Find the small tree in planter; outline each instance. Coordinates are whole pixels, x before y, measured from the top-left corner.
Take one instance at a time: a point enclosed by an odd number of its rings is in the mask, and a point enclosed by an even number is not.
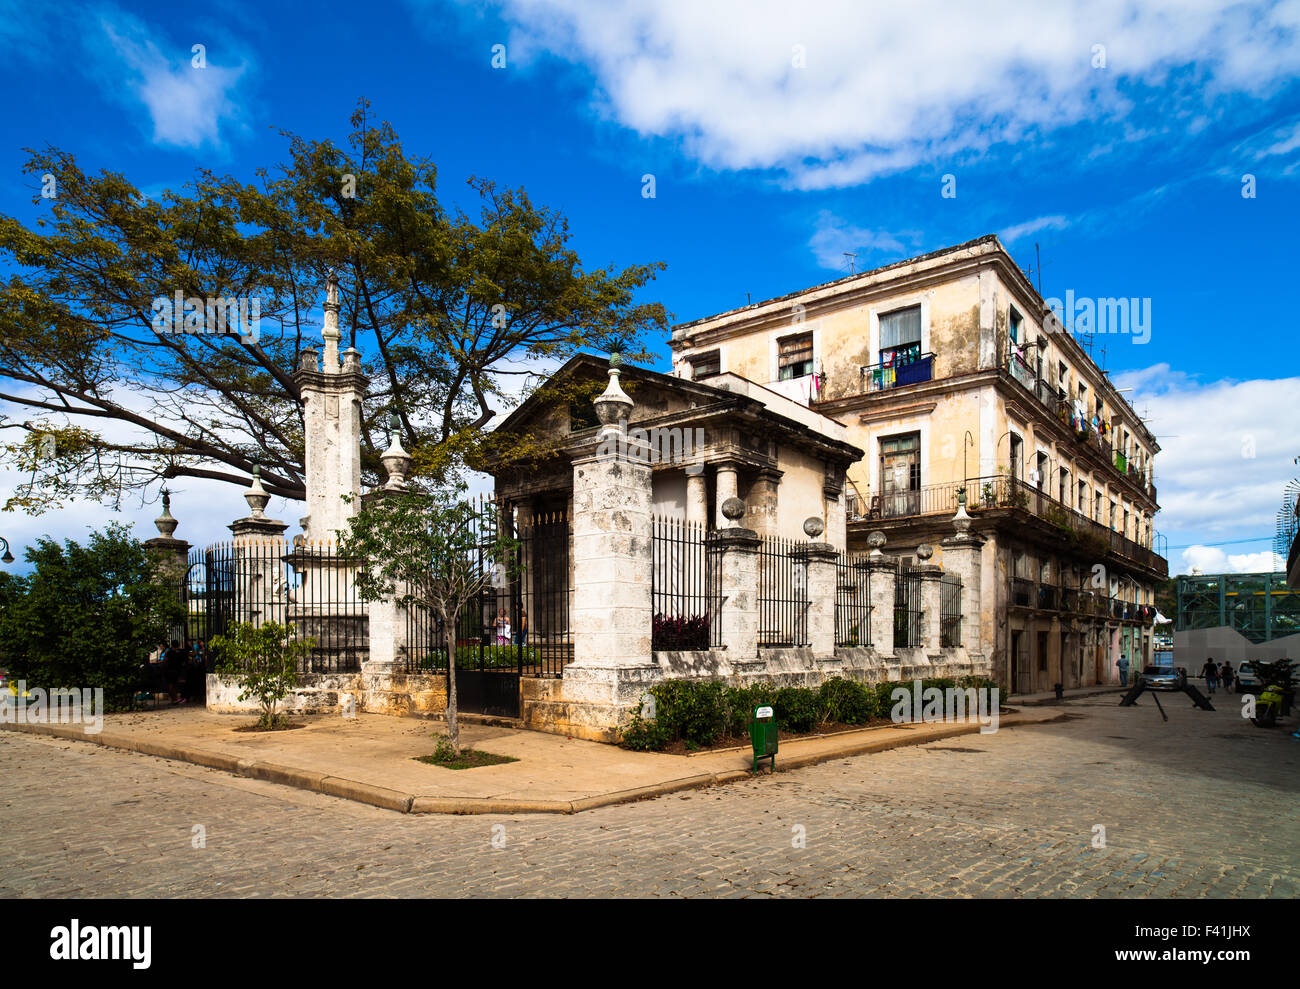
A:
[[[287,727],[287,717],[275,711],[278,705],[298,683],[298,666],[300,661],[315,645],[315,639],[296,640],[292,627],[268,621],[261,624],[239,623],[233,627],[233,636],[215,636],[211,642],[214,653],[219,657],[218,670],[237,679],[241,688],[240,702],[255,696],[261,709],[257,726],[265,730],[275,730]]]
[[[355,585],[360,597],[368,602],[392,598],[401,605],[440,619],[447,658],[447,717],[449,745],[459,753],[456,682],[456,632],[462,612],[479,598],[484,589],[506,573],[504,562],[511,558],[515,541],[497,534],[484,542],[477,509],[465,498],[464,484],[427,494],[420,492],[395,493],[371,502],[349,521],[349,530],[341,531],[340,553],[358,563]]]

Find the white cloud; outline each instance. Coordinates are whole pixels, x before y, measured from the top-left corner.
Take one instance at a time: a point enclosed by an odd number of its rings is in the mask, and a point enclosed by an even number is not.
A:
[[[720,169],[776,168],[800,188],[849,185],[924,161],[950,162],[1005,142],[1022,142],[1084,120],[1101,121],[1124,140],[1175,139],[1229,111],[1214,101],[1221,94],[1268,98],[1300,69],[1300,4],[1256,1],[1226,7],[1218,0],[1083,0],[1036,6],[1031,17],[1017,0],[962,5],[940,0],[883,5],[841,0],[795,5],[776,0],[624,0],[596,5],[582,0],[497,0],[509,28],[512,63],[526,64],[543,52],[580,64],[594,76],[597,110],[643,135],[680,138],[702,163]],[[1127,120],[1139,111],[1163,122],[1152,132]],[[1092,68],[1094,44],[1106,47],[1106,68]]]
[[[1181,556],[1182,565],[1178,573],[1186,574],[1196,569],[1205,574],[1224,573],[1271,573],[1285,571],[1285,561],[1271,550],[1244,554],[1229,554],[1217,547],[1195,545],[1185,549]]]
[[[866,260],[875,252],[893,252],[901,255],[904,251],[903,245],[890,233],[874,231],[851,224],[827,210],[823,210],[819,214],[809,243],[820,266],[824,268],[848,273],[846,252],[856,254],[855,270],[860,271],[872,266]]]
[[[115,91],[120,85],[124,68],[129,92],[146,106],[153,126],[152,139],[156,144],[197,149],[206,145],[218,149],[222,144],[222,125],[237,125],[239,110],[231,96],[247,66],[224,67],[215,63],[216,52],[203,51],[204,67],[195,67],[190,46],[156,42],[148,27],[128,15],[117,13],[101,17],[98,24],[112,51],[92,47]]]
[[[1044,229],[1053,230],[1065,229],[1070,223],[1064,216],[1058,215],[1051,216],[1044,216],[1006,228],[998,233],[999,238],[1003,243],[1008,245],[1024,237]]]
[[[1200,539],[1209,542],[1235,538],[1272,537],[1285,483],[1296,475],[1296,443],[1293,421],[1279,411],[1291,408],[1300,389],[1300,377],[1240,381],[1224,380],[1203,383],[1162,363],[1142,370],[1115,374],[1116,386],[1134,388],[1128,399],[1140,413],[1149,406],[1150,427],[1162,448],[1154,463],[1161,511],[1156,526],[1175,544]],[[1241,559],[1262,557],[1256,552]]]

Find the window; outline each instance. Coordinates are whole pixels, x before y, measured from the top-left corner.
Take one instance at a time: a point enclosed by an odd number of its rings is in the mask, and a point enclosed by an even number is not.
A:
[[[919,511],[919,500],[921,483],[920,468],[920,433],[910,433],[904,435],[880,439],[880,483],[884,511],[887,517],[915,514]]]
[[[1019,312],[1012,306],[1009,311],[1010,338],[1013,343],[1018,344],[1023,344],[1023,318]]]
[[[906,365],[914,362],[921,357],[921,307],[917,305],[881,315],[879,319],[880,331],[880,363],[886,367]]]
[[[703,354],[692,355],[687,358],[692,368],[692,380],[699,380],[721,373],[720,360],[720,351],[714,350]]]
[[[808,332],[783,338],[778,341],[778,380],[789,380],[813,374],[813,341],[811,332]]]
[[[1087,486],[1086,482],[1080,481],[1078,484],[1078,494],[1075,508],[1082,513],[1086,514],[1088,505],[1087,494]]]
[[[1110,512],[1109,525],[1112,530],[1115,529],[1117,518],[1117,505],[1115,501],[1111,501],[1110,506]]]
[[[1058,397],[1065,398],[1069,392],[1068,385],[1068,366],[1063,362],[1059,362],[1057,379],[1058,383]]]

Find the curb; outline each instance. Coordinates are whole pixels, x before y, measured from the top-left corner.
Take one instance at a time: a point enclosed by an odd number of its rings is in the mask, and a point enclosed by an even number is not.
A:
[[[350,800],[401,813],[462,815],[551,813],[572,814],[607,806],[654,798],[672,793],[759,778],[749,768],[705,773],[641,787],[594,795],[569,801],[474,797],[419,796],[328,774],[108,732],[88,734],[78,728],[49,725],[4,724],[0,729],[80,741],[223,771],[237,775]],[[978,723],[934,729],[911,737],[867,740],[843,744],[826,751],[782,758],[780,771],[794,770],[833,760],[926,743],[979,732]],[[1052,717],[1024,722],[1032,726],[1064,720],[1065,712]],[[1014,721],[1005,727],[1017,727],[1022,722]]]

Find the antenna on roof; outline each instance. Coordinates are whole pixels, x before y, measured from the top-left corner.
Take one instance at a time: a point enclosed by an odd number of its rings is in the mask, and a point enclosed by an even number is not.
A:
[[[857,255],[855,253],[845,251],[844,255],[848,260],[849,271],[850,275],[855,274],[855,260]]]
[[[1038,291],[1041,298],[1042,295],[1041,270],[1041,259],[1039,251],[1039,246],[1038,242],[1035,242],[1035,251],[1038,280]]]

